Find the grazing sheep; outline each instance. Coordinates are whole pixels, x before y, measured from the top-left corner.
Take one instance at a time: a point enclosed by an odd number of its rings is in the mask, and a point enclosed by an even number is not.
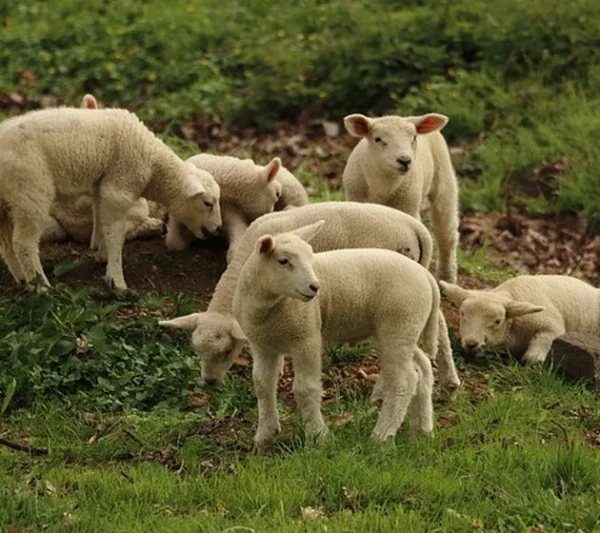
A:
[[[260,445],[270,440],[280,430],[275,394],[283,355],[291,357],[295,374],[293,392],[309,435],[323,435],[328,431],[321,414],[321,355],[324,341],[354,342],[372,338],[379,354],[383,401],[379,419],[371,435],[377,440],[383,440],[396,434],[413,399],[412,418],[421,432],[429,433],[433,430],[432,399],[433,376],[429,360],[417,345],[420,338],[431,358],[435,357],[438,341],[439,290],[433,276],[419,264],[399,254],[379,249],[345,249],[314,254],[308,243],[324,225],[322,221],[276,236],[266,235],[259,238],[254,251],[242,267],[233,300],[234,315],[249,341],[253,359],[253,381],[258,400],[259,420],[255,441]]]
[[[51,211],[51,218],[42,236],[42,241],[63,241],[69,238],[78,242],[89,243],[93,232],[93,211],[92,199],[90,195],[83,195],[73,200],[67,201],[56,200]],[[160,205],[154,202],[148,202],[145,198],[139,197],[128,211],[126,223],[126,240],[155,237],[162,234],[164,210]],[[89,93],[83,97],[80,107],[86,109],[98,109],[98,103],[95,97]]]
[[[274,210],[274,206],[281,196],[282,186],[276,179],[281,167],[281,162],[279,158],[275,158],[265,166],[256,165],[251,159],[244,160],[229,156],[217,156],[209,154],[199,154],[186,160],[198,168],[211,173],[219,185],[221,193],[221,208],[224,232],[228,236],[230,251],[243,234],[248,225],[257,218]],[[176,217],[169,217],[166,241],[167,248],[174,250],[184,250],[193,239],[193,235],[181,229]]]
[[[505,282],[491,290],[467,290],[455,285],[440,282],[442,292],[455,305],[460,308],[460,334],[463,347],[470,350],[479,349],[487,343],[506,348],[516,355],[522,355],[524,361],[531,363],[544,361],[554,339],[567,332],[575,332],[600,336],[600,289],[596,289],[584,282],[568,276],[548,275],[529,276],[523,274]]]
[[[244,345],[244,336],[232,313],[232,301],[241,268],[253,251],[256,240],[266,233],[275,234],[288,231],[321,220],[327,221],[324,228],[311,242],[314,251],[325,251],[334,249],[367,247],[387,249],[404,254],[425,267],[429,266],[432,250],[431,238],[426,228],[414,218],[400,211],[380,205],[351,202],[324,202],[266,215],[255,221],[248,229],[236,249],[232,259],[217,285],[207,311],[161,321],[160,325],[192,331],[192,345],[202,361],[202,377],[208,383],[220,383]],[[458,388],[460,383],[454,364],[446,326],[442,313],[440,313],[439,375],[441,385],[451,391]]]
[[[90,110],[71,108],[58,108],[33,111],[6,121],[0,126],[0,198],[2,218],[0,225],[2,253],[14,278],[29,283],[38,275],[45,285],[49,285],[39,258],[39,240],[47,225],[54,200],[72,200],[84,194],[92,195],[94,208],[94,229],[91,243],[99,248],[99,257],[107,260],[106,280],[120,290],[126,288],[122,270],[122,249],[125,237],[127,212],[140,196],[159,202],[180,219],[196,234],[202,234],[202,227],[216,232],[221,226],[218,186],[208,173],[182,161],[129,111],[117,109]]]
[[[300,182],[288,169],[281,165],[279,171],[276,175],[276,180],[282,184],[282,192],[280,197],[275,205],[275,211],[280,211],[287,209],[308,205],[309,201],[309,198],[305,188]]]
[[[439,250],[438,272],[439,278],[451,282],[456,282],[456,253],[458,241],[458,187],[447,145],[439,130],[448,122],[447,117],[433,113],[416,117],[385,116],[378,118],[368,118],[359,114],[347,115],[344,120],[347,131],[354,136],[363,138],[351,152],[343,173],[343,187],[348,200],[379,203],[398,209],[418,218],[428,202],[433,231]]]

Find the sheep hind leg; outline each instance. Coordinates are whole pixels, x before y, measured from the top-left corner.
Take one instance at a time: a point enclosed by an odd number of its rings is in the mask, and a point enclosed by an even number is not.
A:
[[[23,280],[28,284],[37,277],[43,286],[50,287],[50,283],[45,274],[41,263],[39,251],[39,243],[44,230],[44,224],[40,224],[32,217],[27,213],[13,213],[13,222],[12,247],[19,264]]]
[[[455,399],[461,384],[454,362],[451,345],[448,332],[447,324],[441,309],[439,312],[438,345],[438,354],[436,360],[439,371],[439,382],[442,389],[448,396],[451,400]]]
[[[382,441],[395,435],[400,427],[406,415],[409,405],[417,390],[418,374],[413,360],[416,343],[405,339],[391,337],[379,341],[377,348],[380,358],[383,402],[378,420],[372,434],[374,440]]]
[[[446,198],[441,194],[436,200],[431,202],[431,220],[433,232],[438,248],[438,260],[437,275],[438,279],[452,283],[456,283],[457,273],[457,250],[459,237],[458,230],[458,215],[456,203],[454,196]]]
[[[414,433],[429,434],[433,431],[433,405],[432,400],[433,380],[433,374],[430,360],[418,346],[415,351],[414,362],[418,371],[418,382],[415,396],[409,406],[411,431]]]
[[[24,276],[21,267],[17,258],[14,252],[13,246],[11,240],[5,242],[0,242],[0,249],[5,262],[8,269],[11,274],[17,283],[19,283],[24,280]]]

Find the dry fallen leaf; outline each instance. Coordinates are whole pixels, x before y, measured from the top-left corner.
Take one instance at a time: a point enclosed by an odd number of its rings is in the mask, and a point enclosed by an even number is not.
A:
[[[202,392],[191,392],[188,396],[188,405],[192,408],[200,408],[211,403],[213,401],[213,397],[210,394]]]
[[[331,424],[335,426],[340,426],[348,424],[352,422],[353,420],[353,414],[350,412],[344,412],[343,414],[336,416],[331,417]]]
[[[301,514],[303,519],[308,520],[314,520],[323,517],[325,513],[322,507],[314,508],[310,506],[301,508]]]

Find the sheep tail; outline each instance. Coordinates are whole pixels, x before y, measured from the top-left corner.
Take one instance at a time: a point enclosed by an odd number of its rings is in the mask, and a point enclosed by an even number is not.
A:
[[[421,337],[423,349],[431,360],[435,360],[438,349],[439,325],[440,301],[440,293],[437,283],[431,274],[427,275],[432,291],[432,303],[430,313],[422,333]]]

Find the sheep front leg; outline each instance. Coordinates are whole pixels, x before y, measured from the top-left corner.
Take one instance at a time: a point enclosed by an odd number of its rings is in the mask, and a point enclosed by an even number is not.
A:
[[[414,362],[418,370],[418,381],[415,395],[409,406],[411,427],[412,431],[424,434],[430,434],[433,430],[433,406],[432,402],[433,380],[433,374],[430,360],[420,348],[415,349]]]
[[[321,344],[320,339],[312,342],[307,342],[302,346],[295,349],[291,356],[295,375],[293,387],[293,391],[296,403],[301,411],[307,437],[323,437],[328,434],[328,429],[323,419],[321,411],[322,390],[321,379]]]
[[[381,375],[383,390],[383,403],[377,423],[372,433],[374,439],[380,441],[395,436],[405,417],[409,405],[417,390],[418,374],[413,360],[416,342],[408,342],[404,339],[390,338],[379,341],[378,351],[380,356]]]
[[[98,250],[99,252],[98,256],[102,259],[105,259],[105,254],[100,217],[100,197],[98,185],[95,185],[92,192],[92,214],[93,218],[92,229],[92,234],[90,242],[90,248],[93,250]]]
[[[545,360],[554,340],[564,332],[549,331],[544,331],[536,334],[530,341],[527,349],[522,358],[525,363],[531,364],[540,363]]]
[[[13,228],[12,223],[7,223],[2,221],[5,225],[0,227],[0,251],[8,268],[9,271],[17,283],[19,283],[24,280],[24,275],[21,269],[21,267],[13,249],[12,236]]]
[[[459,388],[460,388],[461,382],[458,376],[454,362],[451,345],[448,332],[447,324],[441,309],[439,315],[438,344],[438,356],[436,360],[439,370],[439,379],[441,388],[447,393],[450,399],[454,399]]]
[[[277,385],[279,377],[279,371],[282,365],[283,357],[274,352],[250,343],[250,347],[253,361],[253,379],[254,387],[258,402],[258,427],[254,439],[255,443],[259,446],[261,446],[272,440],[277,433],[281,431],[276,401],[276,397]]]
[[[116,204],[105,198],[101,198],[100,204],[99,215],[101,225],[102,241],[106,247],[107,265],[105,278],[108,283],[118,289],[122,290],[126,290],[127,286],[124,278],[122,266],[122,254],[125,241],[126,231],[127,206]]]
[[[452,283],[456,283],[457,271],[457,261],[456,257],[459,237],[458,228],[459,224],[457,204],[457,196],[456,185],[452,188],[448,187],[445,191],[438,193],[436,198],[432,199],[431,204],[431,219],[433,232],[438,248],[439,255],[438,260],[437,275],[438,279]]]
[[[223,206],[221,213],[222,217],[223,227],[228,239],[229,245],[227,256],[227,263],[231,262],[235,249],[237,244],[243,236],[248,226],[244,217],[243,214],[231,206]]]

